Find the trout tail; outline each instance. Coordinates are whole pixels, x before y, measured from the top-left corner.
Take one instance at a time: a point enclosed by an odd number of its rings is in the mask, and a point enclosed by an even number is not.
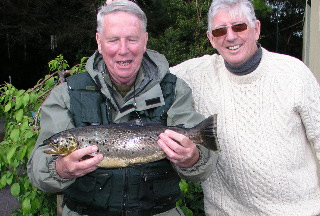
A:
[[[217,114],[214,114],[203,121],[196,126],[194,128],[199,130],[200,132],[201,139],[203,140],[203,146],[213,151],[218,151],[219,147],[219,145],[217,135]]]

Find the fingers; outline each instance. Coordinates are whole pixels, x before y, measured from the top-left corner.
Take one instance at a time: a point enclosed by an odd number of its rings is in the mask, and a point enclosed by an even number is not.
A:
[[[167,130],[159,135],[160,139],[158,141],[159,146],[160,146],[167,155],[167,158],[172,162],[182,167],[191,167],[198,161],[199,157],[199,151],[194,143],[187,137],[183,135],[170,130]]]
[[[78,161],[84,157],[84,156],[93,154],[94,153],[98,151],[98,147],[96,146],[90,146],[80,149],[77,150],[73,152],[70,155],[66,156],[71,158],[71,160],[73,160]]]
[[[171,131],[166,130],[165,133],[160,134],[160,141],[160,146],[164,147],[163,149],[167,154],[170,157],[172,157],[180,152],[180,153],[185,151],[185,147],[183,145],[182,147],[182,142],[183,138],[176,136],[175,132],[171,134],[170,133]],[[163,142],[163,145],[161,145],[162,144]]]
[[[92,146],[81,149],[75,151],[69,155],[64,157],[59,157],[56,162],[56,170],[60,177],[65,178],[74,178],[82,176],[88,173],[93,171],[98,168],[96,165],[98,163],[103,159],[103,155],[101,154],[96,155],[88,159],[83,160],[82,158],[86,155],[95,153],[99,149],[95,146]]]

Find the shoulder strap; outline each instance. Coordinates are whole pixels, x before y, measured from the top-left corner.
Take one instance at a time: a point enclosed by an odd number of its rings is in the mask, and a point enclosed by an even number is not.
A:
[[[84,72],[79,74],[73,75],[67,78],[67,81],[69,89],[78,90],[96,90],[99,88],[90,76],[88,72]]]

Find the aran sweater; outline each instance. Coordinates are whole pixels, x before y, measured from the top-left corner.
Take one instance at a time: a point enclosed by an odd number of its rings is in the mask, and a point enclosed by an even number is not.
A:
[[[196,110],[207,117],[213,114],[218,114],[218,135],[220,150],[217,163],[212,174],[202,185],[204,196],[205,210],[207,215],[254,216],[262,215],[283,216],[308,216],[320,214],[320,194],[319,177],[317,173],[320,157],[320,92],[319,85],[310,70],[299,60],[289,56],[270,52],[262,48],[262,56],[260,64],[252,73],[241,76],[233,74],[226,69],[222,55],[207,55],[187,61],[169,69],[170,71],[186,81],[192,89]]]

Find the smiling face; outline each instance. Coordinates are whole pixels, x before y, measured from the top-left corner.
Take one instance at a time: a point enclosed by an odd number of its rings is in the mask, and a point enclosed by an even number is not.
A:
[[[209,32],[206,33],[213,47],[217,49],[224,59],[226,61],[230,64],[234,66],[238,66],[244,63],[254,55],[258,48],[256,44],[260,34],[260,23],[257,19],[255,22],[255,27],[251,27],[246,17],[239,15],[231,16],[228,10],[222,9],[213,17],[211,25],[213,30],[214,29],[226,26],[230,26],[234,24],[243,23],[247,23],[248,25],[247,29],[241,32],[234,32],[231,28],[227,28],[227,34],[219,37],[215,37]]]
[[[98,46],[98,52],[102,55],[112,80],[119,85],[129,85],[133,83],[135,79],[141,64],[144,52],[145,52],[148,38],[148,33],[143,30],[141,20],[135,15],[120,11],[111,13],[104,16],[103,30],[101,34],[97,33],[96,38]]]

